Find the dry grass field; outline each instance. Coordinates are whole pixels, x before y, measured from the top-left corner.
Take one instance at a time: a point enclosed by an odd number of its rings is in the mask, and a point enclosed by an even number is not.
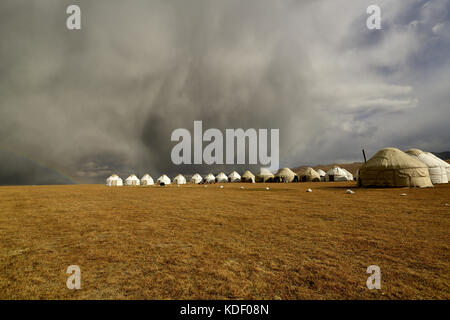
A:
[[[245,184],[225,184],[222,190],[218,184],[206,187],[194,185],[159,187],[130,187],[110,188],[98,185],[0,187],[0,299],[411,299],[450,299],[450,205],[450,184],[427,189],[359,189],[350,183]],[[83,288],[71,291],[66,288],[66,270],[69,265],[80,265]],[[368,290],[366,286],[366,267],[374,264],[380,266],[382,274],[381,290]],[[344,194],[350,186],[356,194]],[[312,187],[313,193],[304,192]]]

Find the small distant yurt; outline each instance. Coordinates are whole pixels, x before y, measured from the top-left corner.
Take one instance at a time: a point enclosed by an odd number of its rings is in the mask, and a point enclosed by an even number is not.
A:
[[[233,172],[229,174],[228,178],[229,182],[240,182],[241,180],[241,176],[235,171],[233,171]]]
[[[347,177],[348,182],[349,181],[353,181],[354,179],[353,174],[351,173],[347,170],[343,168],[340,168],[346,173]]]
[[[430,178],[433,184],[439,184],[448,183],[447,168],[439,161],[429,153],[424,152],[418,149],[410,149],[404,152],[408,153],[407,154],[421,161],[428,167]]]
[[[227,182],[228,182],[228,178],[227,175],[226,175],[222,172],[220,172],[216,177],[216,182],[220,183]]]
[[[315,171],[320,175],[320,179],[321,181],[325,181],[326,172],[321,169],[319,169]]]
[[[190,183],[196,184],[200,184],[202,182],[203,178],[197,173],[195,174],[191,177]]]
[[[127,178],[126,177],[125,184],[127,186],[138,186],[140,185],[140,181],[137,177],[136,175],[132,174]]]
[[[353,180],[353,178],[349,179],[348,171],[344,170],[341,168],[337,166],[335,166],[326,172],[325,181],[329,182],[340,181],[346,181]]]
[[[112,174],[111,176],[106,179],[106,186],[123,186],[123,180],[116,174]]]
[[[305,182],[320,182],[321,179],[319,173],[314,170],[313,168],[309,167],[308,166],[300,175],[300,181]]]
[[[255,183],[256,180],[255,175],[254,175],[248,170],[244,172],[241,178],[241,181],[244,182]]]
[[[147,186],[154,185],[154,181],[152,177],[148,174],[146,174],[141,178],[140,183],[140,185],[143,186]]]
[[[186,184],[186,178],[182,175],[181,174],[177,175],[173,180],[173,183],[176,184],[180,185],[185,184]]]
[[[281,168],[283,169],[279,169],[277,173],[275,175],[275,179],[274,177],[275,182],[298,182],[298,175],[294,173],[291,169],[287,168]]]
[[[271,172],[266,168],[262,168],[261,167],[260,172],[256,177],[256,181],[259,182],[271,182],[273,181],[275,177],[273,173]]]
[[[205,183],[215,183],[216,179],[214,175],[211,173],[209,173],[206,177],[205,175],[204,182]]]
[[[162,184],[166,185],[171,184],[171,181],[169,177],[168,176],[164,174],[165,175],[160,176],[157,180],[157,184]]]
[[[429,174],[428,168],[424,163],[396,148],[386,148],[379,151],[369,160],[360,167],[359,172],[359,182],[361,186],[367,187],[371,186],[378,187],[432,187],[432,183]]]

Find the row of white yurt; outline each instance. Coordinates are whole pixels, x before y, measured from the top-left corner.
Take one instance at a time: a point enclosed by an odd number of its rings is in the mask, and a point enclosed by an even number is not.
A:
[[[242,177],[235,171],[234,171],[227,176],[225,173],[221,172],[216,176],[211,173],[207,175],[203,178],[197,173],[192,176],[190,182],[194,184],[205,183],[209,183],[242,182],[240,181],[255,183],[256,180],[264,182],[271,182],[273,179],[261,179],[261,174],[257,177],[247,170]],[[125,179],[125,184],[118,175],[114,174],[107,178],[106,183],[107,186],[120,186],[124,185],[129,186],[148,186],[156,184],[149,174],[145,174],[140,180],[134,173]],[[338,167],[331,168],[326,175],[326,181],[344,181],[353,180],[353,176],[347,171]],[[165,174],[156,179],[156,183],[167,185],[172,183],[171,179]],[[173,184],[186,184],[186,178],[180,174],[173,179]],[[281,175],[285,171],[289,169],[285,168],[282,168],[277,174]],[[318,172],[323,178],[323,171],[319,169]],[[272,178],[277,176],[270,173]]]
[[[124,184],[122,180],[118,175],[114,174],[107,178],[106,183],[107,186],[120,186],[124,185],[129,186],[138,186],[140,185],[145,186],[154,185],[154,181],[152,177],[148,174],[146,174],[139,180],[136,175],[132,174],[126,179]],[[197,173],[192,176],[190,182],[194,184],[204,183],[225,182],[241,182],[241,177],[235,170],[228,176],[221,171],[216,177],[211,173],[203,178]],[[157,179],[156,184],[162,184],[166,185],[172,183],[171,179],[165,174]],[[173,180],[173,184],[186,184],[186,179],[183,175],[179,174]],[[255,182],[255,177],[250,171],[246,171],[244,180],[248,182]]]
[[[106,183],[107,186],[124,186],[122,185],[131,186],[140,186],[138,185],[147,186],[154,185],[155,183],[153,179],[149,174],[145,174],[141,179],[138,179],[136,175],[132,174],[126,179],[124,184],[122,180],[118,175],[114,174],[107,178]],[[165,184],[163,185],[171,184],[171,180],[168,176],[164,174],[157,179],[156,183],[159,184]],[[180,174],[174,178],[173,183],[178,184],[186,184],[186,178]],[[201,176],[196,177],[194,176],[194,181],[200,177]]]

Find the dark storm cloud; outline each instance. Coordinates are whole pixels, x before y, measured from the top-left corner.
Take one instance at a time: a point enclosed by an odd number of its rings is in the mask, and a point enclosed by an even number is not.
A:
[[[102,181],[111,172],[127,175],[134,172],[140,175],[148,171],[153,175],[231,170],[230,166],[222,167],[175,166],[170,161],[171,133],[176,128],[192,129],[194,120],[203,120],[203,128],[280,128],[280,165],[287,166],[343,160],[359,160],[360,146],[375,149],[395,144],[401,147],[411,143],[410,137],[420,136],[419,147],[436,151],[448,149],[449,133],[440,131],[449,115],[448,100],[449,41],[448,34],[448,1],[382,1],[383,31],[369,32],[365,26],[367,1],[271,1],[267,0],[227,1],[186,0],[182,1],[15,1],[0,2],[0,104],[0,149],[17,151],[50,167],[61,167],[78,181],[89,182]],[[65,28],[66,6],[79,3],[82,11],[82,31],[70,31]],[[14,175],[27,176],[24,163],[13,166],[2,157],[0,183],[9,183]],[[429,65],[429,51],[435,48],[433,58],[435,67]]]

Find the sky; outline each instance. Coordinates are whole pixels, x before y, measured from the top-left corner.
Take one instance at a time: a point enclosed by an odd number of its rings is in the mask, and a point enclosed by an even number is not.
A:
[[[172,130],[186,128],[192,132],[194,120],[201,120],[204,128],[280,129],[280,167],[362,161],[361,148],[370,156],[383,147],[396,147],[403,150],[414,147],[433,152],[450,151],[450,0],[321,1],[263,0],[132,0],[128,1],[108,0],[43,0],[37,1],[1,0],[0,8],[0,184],[102,183],[113,172],[123,175],[149,173],[155,178],[164,173],[171,175],[241,170],[246,166],[173,165],[170,154],[176,143],[170,140]],[[73,3],[81,7],[81,30],[68,30],[66,8]],[[381,7],[381,30],[369,30],[366,25],[368,6],[373,4]]]

